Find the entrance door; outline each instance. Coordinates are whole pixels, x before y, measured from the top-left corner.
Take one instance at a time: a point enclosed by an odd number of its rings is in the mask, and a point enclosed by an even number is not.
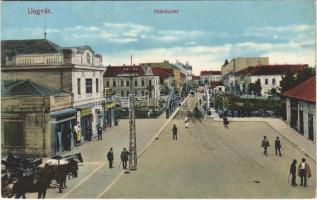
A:
[[[303,115],[303,111],[299,111],[299,131],[303,136],[304,134],[304,128]]]
[[[313,129],[314,125],[313,116],[312,114],[308,113],[308,125],[309,139],[313,141],[314,141],[314,133]]]

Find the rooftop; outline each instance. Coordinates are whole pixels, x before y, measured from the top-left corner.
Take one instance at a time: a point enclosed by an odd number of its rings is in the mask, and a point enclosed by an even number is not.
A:
[[[159,77],[166,78],[173,77],[173,69],[162,68],[158,68],[154,67],[153,69],[152,67],[152,73],[153,71],[154,75],[161,76]]]
[[[250,66],[237,72],[237,74],[244,75],[254,76],[261,75],[275,75],[284,74],[288,72],[294,72],[299,71],[309,66],[306,64],[277,64],[275,65],[262,65]]]
[[[33,82],[29,80],[19,80],[15,81],[4,81],[2,87],[2,96],[49,96],[54,94],[63,93],[67,93],[64,91],[46,87]]]
[[[201,71],[200,74],[200,76],[217,75],[221,75],[221,71]]]
[[[133,75],[138,76],[143,76],[145,75],[145,71],[144,70],[141,66],[137,65],[132,65],[134,66],[111,66],[107,67],[105,74],[104,72],[104,77],[108,77],[125,76]]]
[[[282,95],[287,97],[305,101],[316,103],[316,76],[314,75],[305,81],[301,83],[287,91],[282,94]]]

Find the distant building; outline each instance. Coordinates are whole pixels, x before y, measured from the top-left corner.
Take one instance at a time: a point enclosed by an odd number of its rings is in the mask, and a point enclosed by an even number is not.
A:
[[[286,97],[286,104],[287,122],[291,127],[295,129],[301,134],[309,139],[315,143],[316,141],[316,129],[315,125],[316,119],[316,76],[312,76],[312,77],[283,93],[282,95]]]
[[[268,65],[269,63],[269,58],[267,57],[246,57],[244,58],[235,58],[230,61],[226,60],[225,61],[224,65],[223,65],[221,70],[223,78],[226,74],[227,74],[231,72],[236,72],[250,66],[261,65]]]
[[[193,74],[192,78],[192,82],[193,80],[194,84],[199,85],[201,81],[201,80],[200,76],[194,76]]]
[[[190,63],[186,62],[186,64],[184,64],[180,62],[177,59],[176,62],[174,65],[184,74],[185,74],[186,80],[188,81],[192,80],[192,66],[188,64]]]
[[[209,85],[209,86],[214,82],[218,82],[222,80],[222,78],[221,71],[201,71],[200,74],[200,80],[205,84]]]
[[[8,104],[2,105],[2,123],[3,127],[9,127],[4,129],[4,141],[8,142],[13,140],[7,140],[8,134],[13,131],[24,138],[25,143],[21,146],[16,146],[9,143],[2,143],[2,149],[10,148],[20,151],[41,153],[47,155],[54,155],[64,151],[60,142],[65,136],[66,130],[72,131],[76,122],[80,122],[81,130],[81,142],[89,139],[87,128],[89,125],[92,129],[93,135],[96,135],[96,129],[99,125],[103,126],[107,123],[103,106],[104,99],[103,94],[103,73],[105,69],[102,65],[102,59],[101,55],[95,53],[89,46],[69,47],[62,47],[46,39],[36,39],[34,40],[7,40],[1,41],[1,55],[2,59],[1,74],[2,82],[5,87],[3,91],[11,91],[6,93],[5,99],[9,99],[17,103],[17,109],[8,109],[13,105]],[[30,102],[29,99],[36,98],[40,96],[45,97],[54,103],[43,102],[42,105],[47,107],[36,111],[39,112],[44,112],[41,119],[26,117],[31,115],[28,111],[33,112],[33,103],[37,105],[37,102]],[[29,87],[30,91],[38,89],[39,94],[32,94],[23,96],[22,86]],[[52,105],[65,101],[65,107],[61,106],[56,108]],[[32,131],[41,127],[45,126],[41,132],[34,132]],[[45,149],[37,149],[40,144],[45,144]],[[56,91],[57,90],[62,93],[43,92],[46,91]],[[15,130],[8,130],[15,127],[20,127]],[[15,96],[15,90],[19,90],[19,92]],[[71,95],[66,98],[64,94]],[[72,100],[66,102],[65,98]],[[44,125],[39,121],[44,120]],[[38,144],[34,146],[35,140]],[[58,97],[61,93],[63,97]],[[49,119],[46,115],[50,115]],[[18,125],[11,125],[15,123]]]
[[[173,69],[163,68],[152,68],[152,70],[153,74],[159,77],[160,83],[160,92],[161,96],[162,94],[166,95],[170,93],[170,92],[174,90],[174,82]]]
[[[170,64],[168,60],[163,61],[165,62],[151,63],[140,63],[140,66],[144,67],[157,68],[172,69],[173,71],[173,79],[174,77],[173,83],[174,87],[174,91],[179,91],[180,93],[181,87],[181,78],[180,76],[181,70],[173,64],[171,62]]]
[[[127,97],[130,93],[130,84],[132,84],[135,97],[136,96],[144,96],[148,95],[151,97],[160,97],[160,82],[159,77],[155,75],[152,71],[150,67],[142,67],[138,65],[134,65],[132,66],[109,66],[103,76],[104,78],[104,88],[110,88],[118,95],[122,97]],[[132,82],[131,81],[130,76],[134,76]]]
[[[309,66],[306,64],[298,64],[294,65],[288,64],[280,65],[274,64],[276,65],[263,65],[249,66],[249,67],[234,73],[235,77],[234,83],[235,81],[243,93],[244,92],[248,91],[250,83],[254,83],[258,80],[260,80],[261,88],[262,88],[261,93],[262,97],[263,96],[271,95],[272,88],[273,89],[277,92],[280,92],[280,82],[282,79],[282,75],[284,75],[288,72],[297,72]],[[234,86],[234,84],[229,86]]]

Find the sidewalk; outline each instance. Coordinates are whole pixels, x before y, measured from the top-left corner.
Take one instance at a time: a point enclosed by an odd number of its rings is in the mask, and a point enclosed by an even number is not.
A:
[[[265,122],[278,132],[286,139],[290,141],[294,146],[304,153],[309,157],[315,161],[316,161],[316,144],[315,144],[307,138],[300,134],[290,127],[283,121],[281,119],[275,118],[271,118],[251,117],[241,118],[233,117],[235,118],[228,117],[229,122],[244,122],[248,121],[253,122]],[[213,119],[215,121],[222,121],[222,117],[221,119],[217,114]]]

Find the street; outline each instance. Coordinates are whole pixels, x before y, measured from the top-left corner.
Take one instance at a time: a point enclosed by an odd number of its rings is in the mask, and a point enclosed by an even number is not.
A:
[[[298,160],[305,156],[292,144],[280,136],[282,144],[282,157],[275,156],[274,149],[274,140],[278,133],[265,123],[261,122],[231,122],[228,129],[224,129],[221,122],[214,122],[210,119],[206,120],[200,119],[193,119],[189,128],[185,128],[183,115],[179,114],[169,125],[155,142],[150,146],[139,160],[138,170],[129,174],[123,174],[119,179],[102,198],[313,198],[315,194],[315,183],[316,177],[315,173],[308,181],[308,187],[291,187],[288,182],[289,168],[292,160],[296,158]],[[268,153],[268,157],[264,156],[260,145],[263,135],[267,136],[271,144]],[[178,126],[178,141],[173,141],[171,137],[171,129],[174,123]],[[312,169],[316,169],[315,161],[306,157]],[[299,177],[296,182],[299,183]]]
[[[172,121],[163,130],[159,137],[151,143],[138,160],[138,169],[127,174],[122,172],[122,165],[119,169],[119,156],[123,147],[128,147],[128,120],[120,120],[119,125],[109,130],[101,141],[94,140],[81,146],[76,150],[83,154],[84,164],[79,170],[79,178],[67,181],[68,188],[61,194],[55,189],[48,190],[47,198],[311,198],[315,196],[315,187],[316,175],[313,170],[316,166],[314,161],[306,156],[291,143],[277,132],[265,122],[231,122],[228,129],[224,128],[222,122],[216,122],[209,118],[205,120],[201,118],[191,118],[190,128],[185,129],[184,117],[187,109],[192,109],[198,100],[197,96],[189,98]],[[164,113],[159,119],[137,119],[138,154],[144,148],[166,121]],[[313,172],[312,177],[308,179],[308,186],[293,188],[288,182],[289,168],[292,160],[296,158],[299,164],[301,157],[305,157]],[[110,147],[114,147],[114,168],[110,169],[105,161],[106,153]],[[280,136],[283,157],[275,156],[274,149],[274,140],[276,136]],[[264,156],[260,143],[265,134],[268,138],[271,145],[268,151],[268,157]],[[174,123],[178,128],[178,141],[172,140],[171,130]],[[297,176],[297,183],[301,182]],[[31,193],[26,196],[31,197]],[[37,197],[33,193],[32,197]]]

